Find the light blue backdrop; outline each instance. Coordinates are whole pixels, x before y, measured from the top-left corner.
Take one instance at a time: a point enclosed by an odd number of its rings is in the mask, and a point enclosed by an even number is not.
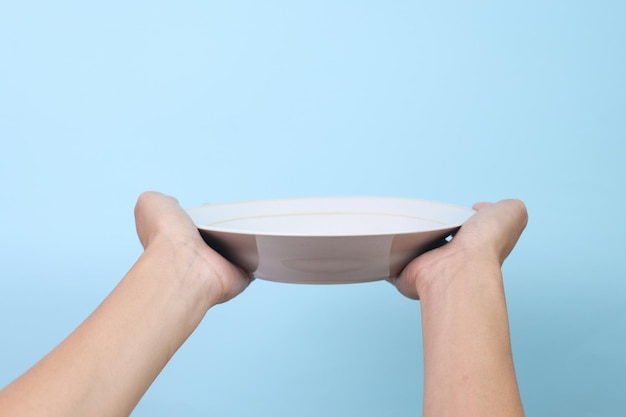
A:
[[[138,193],[151,188],[177,196],[183,205],[263,198],[332,195],[384,195],[423,198],[470,206],[474,201],[518,197],[527,203],[531,217],[528,229],[504,268],[516,367],[528,416],[615,416],[626,412],[626,338],[624,212],[626,116],[626,2],[601,1],[449,1],[431,2],[335,1],[129,2],[29,1],[0,3],[0,222],[0,386],[8,383],[58,343],[105,297],[140,253],[131,214]],[[138,416],[409,416],[421,413],[422,363],[419,304],[405,299],[386,283],[315,287],[256,282],[240,297],[213,310],[156,381],[133,415]]]

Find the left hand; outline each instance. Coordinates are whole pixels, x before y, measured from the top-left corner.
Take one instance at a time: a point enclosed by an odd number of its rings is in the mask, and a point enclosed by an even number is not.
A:
[[[190,251],[194,260],[194,270],[198,271],[206,282],[210,298],[216,303],[226,302],[242,292],[253,279],[241,269],[229,262],[205,243],[192,220],[181,207],[176,199],[156,192],[145,192],[139,197],[135,207],[135,219],[138,236],[145,250],[154,247],[166,247],[165,250],[179,250]],[[183,256],[175,259],[190,259]],[[192,265],[180,265],[184,268]]]

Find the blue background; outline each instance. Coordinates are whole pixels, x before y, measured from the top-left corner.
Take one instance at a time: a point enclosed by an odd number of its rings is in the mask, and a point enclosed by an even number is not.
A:
[[[264,198],[334,195],[383,195],[422,198],[469,206],[475,201],[517,197],[527,202],[531,223],[504,268],[516,368],[527,414],[551,416],[615,416],[626,411],[626,317],[624,276],[626,93],[626,2],[617,1],[443,1],[435,2],[331,1],[133,2],[25,1],[0,3],[0,222],[0,385],[7,384],[57,344],[96,307],[141,253],[131,214],[137,195],[150,188],[176,196],[183,205]],[[147,393],[133,415],[411,416],[421,414],[423,382],[419,303],[405,299],[384,282],[341,286],[302,286],[256,281],[243,295],[212,310]]]

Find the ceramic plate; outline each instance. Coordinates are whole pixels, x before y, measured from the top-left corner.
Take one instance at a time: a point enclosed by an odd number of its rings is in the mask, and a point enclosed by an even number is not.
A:
[[[187,210],[206,242],[225,257],[258,278],[280,282],[325,284],[366,282],[396,277],[411,260],[452,234],[474,213],[473,209],[435,202],[401,198],[375,197],[334,197],[254,201],[203,205]]]

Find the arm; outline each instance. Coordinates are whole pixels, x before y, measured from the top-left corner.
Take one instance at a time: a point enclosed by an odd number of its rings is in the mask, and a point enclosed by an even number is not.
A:
[[[407,296],[421,300],[425,369],[424,416],[523,416],[523,410],[514,370],[501,268],[503,262],[515,245],[527,222],[526,208],[519,200],[506,200],[496,204],[481,204],[474,206],[479,212],[468,220],[450,243],[416,258],[402,273],[395,283],[398,289]]]
[[[36,365],[0,392],[0,415],[10,415],[15,417],[38,416],[128,416],[153,381],[172,356],[197,326],[208,309],[239,294],[249,283],[249,277],[209,248],[201,238],[193,224],[175,200],[157,193],[145,193],[139,198],[135,212],[138,235],[144,247],[144,253],[119,284],[95,311],[64,341]]]

